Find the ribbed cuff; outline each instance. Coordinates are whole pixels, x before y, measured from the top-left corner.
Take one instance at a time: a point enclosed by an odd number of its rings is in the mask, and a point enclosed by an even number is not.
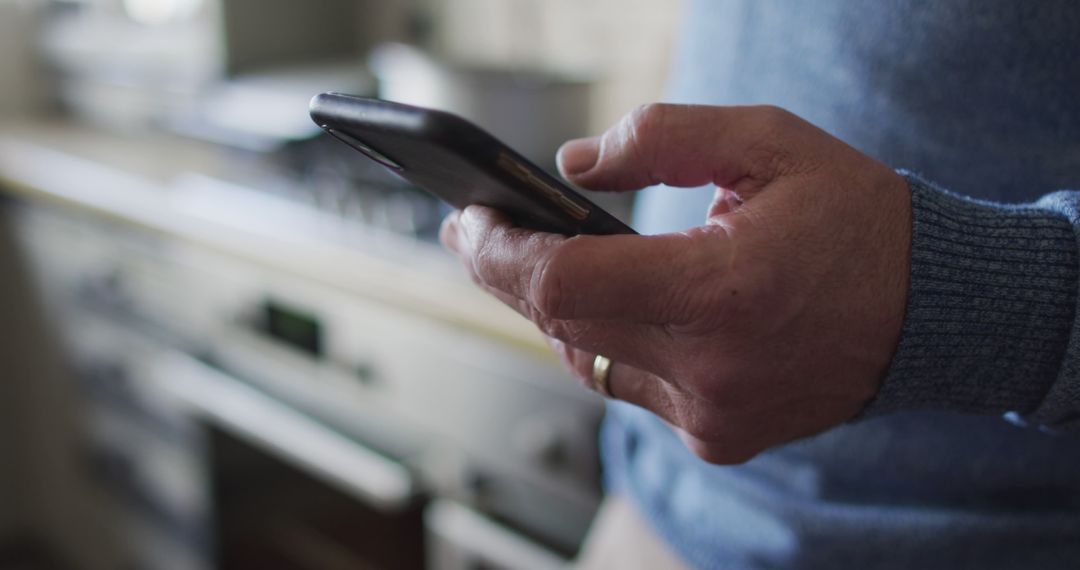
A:
[[[861,415],[870,416],[901,410],[931,409],[990,414],[1031,412],[1040,404],[1058,375],[1073,323],[1077,291],[1077,244],[1071,225],[1061,213],[1031,205],[1013,206],[975,201],[943,190],[905,172],[912,194],[912,221],[911,280],[902,337],[888,374],[877,396]]]

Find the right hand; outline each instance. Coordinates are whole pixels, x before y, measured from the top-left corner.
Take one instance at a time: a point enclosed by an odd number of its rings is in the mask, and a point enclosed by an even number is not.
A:
[[[517,228],[496,211],[474,206],[447,218],[441,237],[480,285],[531,320],[547,335],[567,366],[588,385],[597,352],[616,361],[608,383],[614,396],[651,410],[675,427],[693,452],[709,462],[739,463],[770,447],[834,427],[856,415],[877,392],[898,342],[904,314],[909,267],[910,197],[905,180],[890,169],[791,114],[775,108],[650,105],[637,111],[600,137],[571,141],[560,152],[560,169],[572,182],[596,190],[627,191],[661,183],[685,187],[714,183],[718,189],[703,226],[684,232],[652,236],[564,236]]]

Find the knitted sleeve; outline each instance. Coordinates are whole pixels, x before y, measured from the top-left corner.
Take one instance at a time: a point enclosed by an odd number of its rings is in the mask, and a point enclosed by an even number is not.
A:
[[[881,390],[862,415],[871,416],[900,410],[935,409],[985,414],[1001,414],[1015,423],[1034,424],[1046,429],[1080,429],[1080,325],[1077,321],[1078,241],[1080,234],[1080,192],[1055,192],[1032,204],[1006,205],[973,200],[945,191],[909,173],[904,173],[912,193],[912,221],[911,278],[902,337]]]

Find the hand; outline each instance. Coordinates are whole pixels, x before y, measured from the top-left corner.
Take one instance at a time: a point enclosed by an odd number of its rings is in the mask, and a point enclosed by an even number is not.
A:
[[[877,392],[899,339],[904,313],[909,269],[910,197],[905,181],[893,171],[790,113],[774,108],[655,105],[640,108],[600,137],[570,141],[560,151],[560,169],[570,181],[593,190],[627,191],[661,183],[688,188],[713,182],[718,188],[703,226],[685,232],[653,236],[561,236],[515,227],[494,210],[474,206],[447,218],[440,234],[478,284],[534,322],[549,338],[566,365],[589,385],[595,353],[614,360],[608,385],[613,396],[653,411],[671,425],[695,454],[712,463],[739,463],[772,446],[823,431],[854,417]]]

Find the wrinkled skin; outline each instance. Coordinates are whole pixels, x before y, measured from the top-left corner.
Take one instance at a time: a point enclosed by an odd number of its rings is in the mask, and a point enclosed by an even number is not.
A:
[[[788,112],[773,107],[715,107],[654,104],[636,110],[600,137],[570,141],[559,152],[560,171],[573,183],[595,190],[629,191],[660,183],[686,188],[714,182],[718,189],[703,226],[685,232],[651,236],[562,236],[515,227],[495,210],[474,206],[446,218],[440,236],[479,285],[535,323],[570,370],[590,388],[593,357],[599,352],[615,361],[608,383],[612,396],[652,411],[672,426],[695,455],[719,465],[744,462],[767,448],[829,429],[855,416],[878,391],[900,336],[909,274],[910,197],[905,181],[893,171]]]

